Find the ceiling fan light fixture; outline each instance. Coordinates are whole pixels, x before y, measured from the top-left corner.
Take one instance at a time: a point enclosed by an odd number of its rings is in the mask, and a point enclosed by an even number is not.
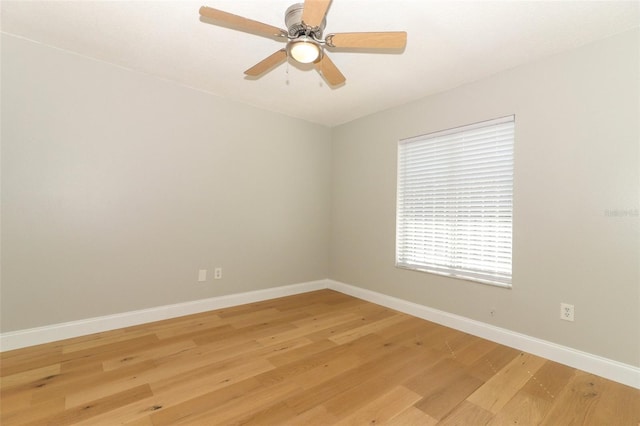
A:
[[[303,36],[291,41],[288,46],[288,53],[293,59],[300,63],[306,64],[315,62],[320,57],[321,53],[320,47],[316,41],[306,36]]]

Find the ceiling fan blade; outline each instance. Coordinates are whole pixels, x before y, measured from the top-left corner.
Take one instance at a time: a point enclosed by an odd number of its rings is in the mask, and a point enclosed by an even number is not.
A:
[[[325,53],[319,61],[315,63],[315,67],[321,74],[326,81],[332,86],[337,86],[344,83],[346,80],[345,76],[342,74],[330,58]]]
[[[282,37],[285,41],[288,33],[284,30],[276,27],[236,15],[216,9],[205,6],[202,6],[199,10],[200,16],[216,21],[215,24],[226,26],[243,31],[267,37]]]
[[[327,43],[330,47],[343,48],[358,48],[381,49],[401,49],[406,46],[407,32],[356,32],[354,33],[342,33],[330,34],[326,37]]]
[[[286,61],[287,57],[286,49],[279,50],[245,71],[245,74],[253,77],[257,77],[263,74],[277,66]]]
[[[302,17],[302,21],[309,26],[314,27],[320,26],[325,17],[330,4],[332,0],[305,0],[304,5]]]

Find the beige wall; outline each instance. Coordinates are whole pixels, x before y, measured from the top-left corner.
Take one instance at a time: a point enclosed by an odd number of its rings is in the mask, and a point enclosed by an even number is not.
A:
[[[8,36],[2,38],[2,296],[1,315],[3,332],[227,294],[327,278],[328,271],[330,162],[330,130],[324,127],[259,110],[151,77]],[[223,281],[211,280],[214,266],[223,266]],[[197,270],[209,269],[208,282],[197,283]]]
[[[640,209],[639,54],[638,31],[633,31],[488,78],[482,81],[346,124],[333,130],[331,278],[595,354],[637,366],[640,362],[640,217],[611,217],[611,211]],[[515,149],[513,286],[511,290],[428,274],[394,268],[395,220],[396,144],[399,139],[515,113],[516,117]],[[558,320],[560,302],[575,304],[575,323]]]

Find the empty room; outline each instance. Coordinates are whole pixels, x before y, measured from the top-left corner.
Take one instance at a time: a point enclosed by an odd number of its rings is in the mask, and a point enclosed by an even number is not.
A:
[[[174,1],[1,1],[0,424],[5,425],[559,425],[640,425],[640,2],[631,1],[246,0]]]

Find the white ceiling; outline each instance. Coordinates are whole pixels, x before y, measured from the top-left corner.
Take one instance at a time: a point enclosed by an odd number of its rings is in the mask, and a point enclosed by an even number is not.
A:
[[[284,11],[296,0],[115,1],[3,1],[1,5],[1,23],[3,32],[166,79],[227,98],[328,126],[333,126],[473,81],[495,73],[640,26],[639,1],[461,1],[397,0],[334,0],[329,9],[325,33],[365,31],[408,31],[407,47],[402,54],[384,54],[332,52],[330,56],[346,77],[346,85],[331,89],[313,69],[304,70],[285,63],[258,80],[245,79],[243,71],[285,45],[277,41],[201,22],[198,13],[199,6],[205,5],[284,28]]]

